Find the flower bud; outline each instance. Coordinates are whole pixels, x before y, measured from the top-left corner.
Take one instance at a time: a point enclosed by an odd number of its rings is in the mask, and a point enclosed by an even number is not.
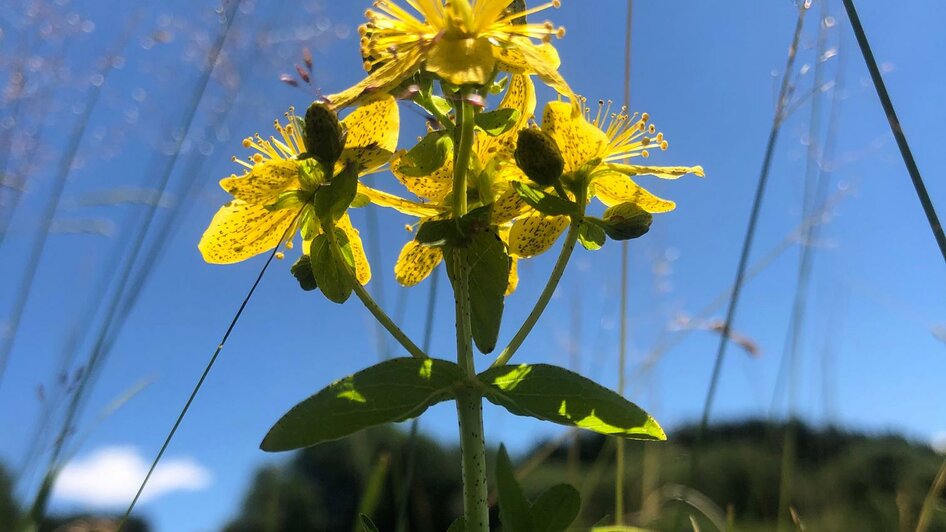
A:
[[[302,255],[293,265],[290,270],[292,274],[297,280],[303,290],[308,291],[315,290],[318,286],[311,268],[311,261],[309,255]]]
[[[344,145],[344,133],[336,114],[325,105],[321,103],[313,103],[307,110],[305,116],[304,140],[306,151],[324,164],[333,165],[340,158]]]
[[[555,140],[546,133],[538,129],[530,128],[519,131],[515,154],[515,160],[520,169],[534,182],[543,187],[553,185],[562,175],[564,168],[564,160]]]

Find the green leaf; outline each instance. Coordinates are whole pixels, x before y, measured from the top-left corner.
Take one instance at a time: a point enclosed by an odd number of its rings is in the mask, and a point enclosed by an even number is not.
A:
[[[297,209],[309,201],[311,197],[311,193],[300,190],[291,190],[279,194],[274,202],[264,207],[271,212],[284,209]]]
[[[592,251],[600,249],[604,244],[606,240],[606,234],[603,228],[596,224],[588,222],[584,219],[579,227],[579,240],[583,247]]]
[[[571,215],[578,212],[578,205],[575,203],[557,196],[552,195],[521,182],[511,181],[512,185],[521,198],[528,204],[540,212],[549,216],[564,215]]]
[[[566,484],[560,484],[551,487],[542,493],[532,506],[531,513],[534,532],[561,532],[567,529],[577,517],[580,509],[580,493],[573,487]]]
[[[466,532],[466,527],[465,518],[462,516],[454,520],[446,532]]]
[[[431,103],[439,113],[446,116],[453,111],[453,107],[449,101],[442,97],[437,95],[430,95],[430,101]]]
[[[505,408],[513,414],[532,417],[564,425],[577,427],[603,434],[643,440],[666,440],[665,433],[654,419],[643,410],[620,395],[578,374],[559,367],[543,364],[530,365],[522,364],[517,366],[501,366],[489,369],[477,376],[485,385],[485,397],[491,402]]]
[[[461,239],[456,220],[452,219],[444,219],[442,220],[429,220],[422,223],[415,234],[415,240],[420,243],[429,246],[440,247],[449,244],[455,244]]]
[[[311,269],[317,285],[328,299],[336,303],[344,303],[350,296],[353,290],[351,269],[353,262],[350,246],[344,233],[337,229],[335,235],[338,246],[335,250],[329,238],[325,233],[316,236],[311,245],[310,252]],[[348,251],[347,256],[343,250],[347,247]]]
[[[435,131],[428,134],[415,146],[406,153],[402,158],[399,171],[405,175],[414,177],[427,176],[442,167],[445,163],[452,145],[452,138],[443,132]]]
[[[360,524],[363,532],[379,532],[376,526],[366,514],[360,513],[359,518]]]
[[[516,123],[520,117],[520,113],[517,109],[509,108],[500,108],[492,111],[484,112],[477,114],[475,118],[476,125],[491,136],[497,136],[510,130]]]
[[[299,283],[301,288],[305,291],[315,290],[318,286],[313,272],[309,255],[301,255],[292,266],[290,271]]]
[[[457,256],[469,269],[468,284],[470,297],[472,337],[477,347],[482,353],[490,353],[495,349],[504,308],[505,292],[508,285],[508,277],[512,261],[506,253],[505,245],[494,231],[488,230],[475,235],[468,247],[453,247],[449,249],[446,263],[451,282],[455,284],[459,277]]]
[[[305,159],[299,161],[299,178],[304,189],[310,191],[314,190],[320,185],[326,182],[327,178],[324,165],[319,163],[314,159]]]
[[[337,381],[294,407],[273,426],[261,444],[261,449],[269,452],[293,450],[344,437],[369,427],[385,423],[401,421],[419,416],[430,406],[452,398],[454,388],[464,380],[463,372],[455,363],[436,359],[398,358],[383,362]]]
[[[515,478],[514,470],[505,447],[501,443],[496,464],[496,477],[499,503],[500,519],[504,532],[532,532],[532,521],[530,511],[530,504],[523,494],[521,487]]]
[[[598,224],[607,234],[611,238],[615,240],[627,240],[637,238],[647,233],[653,220],[653,216],[636,204],[628,202],[607,208],[603,216],[603,220],[591,219],[592,223],[599,222]]]
[[[367,206],[371,203],[370,199],[365,195],[357,192],[350,206],[352,208],[359,208]]]
[[[356,165],[349,165],[332,178],[327,185],[323,185],[317,190],[314,203],[315,213],[322,222],[323,229],[327,230],[331,223],[340,219],[353,201],[357,193],[358,174]]]

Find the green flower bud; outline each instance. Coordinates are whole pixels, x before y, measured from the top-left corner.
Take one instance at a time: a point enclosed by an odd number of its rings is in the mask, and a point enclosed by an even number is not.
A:
[[[301,288],[306,291],[310,291],[317,288],[317,284],[311,266],[311,261],[309,255],[303,255],[291,266],[291,273],[296,278],[299,283]]]
[[[608,236],[615,240],[627,240],[637,238],[647,233],[653,220],[653,216],[635,203],[626,202],[609,208],[604,213],[603,217],[605,223],[603,227]]]
[[[543,187],[552,185],[558,181],[564,171],[564,160],[555,140],[546,133],[538,129],[530,128],[519,131],[515,154],[515,160],[520,169],[534,182]]]
[[[304,140],[306,151],[321,162],[327,165],[334,165],[341,155],[344,145],[344,133],[336,114],[325,105],[321,103],[313,103],[307,110],[305,116]]]

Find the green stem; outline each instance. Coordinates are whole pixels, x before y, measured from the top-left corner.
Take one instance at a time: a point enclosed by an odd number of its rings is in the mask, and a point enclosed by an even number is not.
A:
[[[489,532],[489,515],[485,444],[482,415],[482,397],[474,388],[468,388],[458,392],[456,400],[460,435],[465,524],[467,532]],[[457,360],[469,379],[474,379],[476,374],[474,361],[470,315],[469,270],[468,256],[462,248],[448,252],[448,260],[453,261],[455,276],[452,280],[456,305]],[[472,153],[476,109],[462,98],[459,111],[457,149],[455,153],[453,193],[454,199],[454,217],[458,220],[467,213],[467,171]]]
[[[458,219],[467,213],[467,172],[473,148],[475,125],[475,107],[464,100],[461,100],[459,116],[459,137],[456,142],[457,146],[455,157],[453,192],[454,206],[454,216]]]
[[[408,337],[393,321],[375,301],[364,287],[354,277],[352,278],[354,291],[363,304],[386,330],[391,334],[393,338],[405,348],[412,357],[423,359],[430,357]]]
[[[357,279],[354,271],[350,267],[345,269],[349,276],[349,280],[355,293],[364,305],[378,321],[414,358],[425,359],[430,357],[410,339],[384,311]],[[338,259],[344,261],[335,236],[336,227],[332,224],[332,230],[326,232],[331,246],[332,252]]]
[[[491,367],[505,366],[531,332],[550,301],[558,285],[577,242],[579,234],[579,230],[583,214],[573,218],[558,258],[545,287],[532,310],[524,322],[510,342],[493,363]],[[584,198],[579,198],[579,204],[584,206]]]

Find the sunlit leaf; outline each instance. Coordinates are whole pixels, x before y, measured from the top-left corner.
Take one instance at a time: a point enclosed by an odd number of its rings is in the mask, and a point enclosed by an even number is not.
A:
[[[324,226],[329,219],[335,221],[339,220],[352,203],[357,193],[358,178],[356,166],[348,166],[332,178],[330,183],[319,188],[314,201],[315,211]]]
[[[514,469],[504,446],[500,445],[496,466],[496,477],[500,518],[504,531],[511,532],[530,532],[532,528],[532,521],[530,511],[530,503],[525,497],[520,486],[515,477]]]
[[[467,248],[450,248],[447,258],[447,270],[452,282],[456,283],[459,276],[457,256],[469,267],[469,288],[471,312],[471,326],[473,339],[478,349],[483,353],[491,353],[496,345],[503,312],[505,295],[508,284],[511,260],[500,237],[494,231],[485,231],[475,235]]]
[[[336,303],[343,303],[350,297],[352,290],[352,277],[350,272],[345,270],[352,268],[354,261],[351,255],[351,249],[344,232],[336,229],[336,237],[339,248],[334,251],[328,235],[324,234],[317,235],[310,245],[310,259],[311,269],[317,285],[328,299]],[[343,251],[348,248],[347,256]]]
[[[569,215],[578,212],[578,205],[570,201],[535,188],[527,184],[515,181],[513,181],[512,185],[523,200],[538,211],[549,216],[564,215]]]
[[[520,113],[518,109],[508,108],[499,108],[492,111],[479,113],[475,118],[476,125],[486,132],[490,136],[497,136],[510,130],[516,124],[519,119]]]
[[[339,380],[292,408],[272,427],[261,444],[261,449],[271,452],[297,449],[344,437],[366,428],[385,423],[401,421],[419,416],[430,406],[452,398],[454,388],[463,380],[463,372],[455,363],[437,359],[398,358],[381,363]]]
[[[579,228],[579,240],[583,247],[589,250],[598,250],[603,246],[606,240],[606,234],[603,228],[596,224],[583,220]]]
[[[450,136],[438,131],[427,134],[417,145],[401,156],[399,163],[399,171],[406,176],[416,177],[430,175],[443,166],[452,152],[452,140]]]
[[[516,366],[501,366],[487,370],[478,376],[485,385],[485,397],[490,401],[509,410],[513,414],[532,417],[568,426],[577,427],[607,435],[619,436],[630,439],[657,440],[666,440],[665,433],[650,415],[620,395],[578,374],[559,367],[542,364],[531,365],[523,364]]]

